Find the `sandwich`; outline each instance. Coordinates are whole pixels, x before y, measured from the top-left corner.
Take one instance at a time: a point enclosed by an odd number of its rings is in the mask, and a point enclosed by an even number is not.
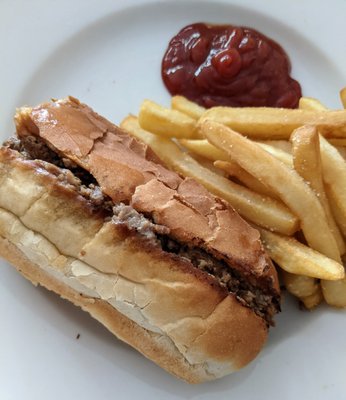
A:
[[[150,148],[96,113],[91,108],[72,97],[41,104],[34,108],[24,107],[18,109],[15,117],[16,133],[0,147],[0,255],[35,285],[41,285],[80,307],[105,326],[116,336],[174,375],[190,383],[196,383],[216,379],[242,368],[255,358],[264,345],[275,314],[280,310],[280,293],[276,271],[261,243],[259,233],[240,217],[230,205],[211,194],[193,179],[185,178],[168,169]]]

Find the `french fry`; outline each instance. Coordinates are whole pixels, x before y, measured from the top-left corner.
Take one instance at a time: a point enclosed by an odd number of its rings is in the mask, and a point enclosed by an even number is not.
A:
[[[281,275],[286,288],[288,292],[297,297],[301,299],[302,298],[307,297],[313,295],[318,291],[319,285],[317,279],[302,275],[292,273],[282,270]]]
[[[262,142],[257,142],[257,144],[265,150],[276,158],[284,163],[288,166],[292,168],[293,168],[293,161],[291,155],[284,151],[280,149],[264,143]]]
[[[345,110],[346,108],[346,87],[344,87],[344,88],[340,90],[340,97],[342,104]]]
[[[318,99],[310,97],[301,97],[299,101],[299,109],[308,110],[324,111],[327,109]]]
[[[324,153],[324,166],[322,163],[323,169],[324,179],[326,183],[325,189],[335,220],[344,236],[346,239],[346,208],[343,203],[341,190],[336,188],[336,179],[332,179],[335,171],[339,178],[346,175],[341,171],[345,171],[342,162],[342,158],[346,161],[346,151],[344,147],[337,147],[336,149],[340,156],[335,152],[332,146],[328,146],[328,143],[322,140],[321,149],[321,157]],[[331,138],[327,141],[332,145],[337,146],[344,145],[346,139],[344,138],[335,139]],[[311,102],[310,104],[311,108],[316,107],[317,110],[321,108],[321,103]],[[346,87],[340,91],[340,97],[346,96]],[[323,106],[326,111],[327,108]]]
[[[230,161],[229,155],[225,152],[216,147],[211,144],[205,139],[196,140],[184,139],[180,139],[179,142],[188,150],[192,152],[208,159],[212,161],[221,160],[226,161]]]
[[[170,110],[149,101],[143,103],[140,122],[149,132],[142,130],[135,116],[124,119],[122,126],[147,143],[170,168],[185,176],[193,177],[213,193],[231,203],[246,220],[260,226],[261,236],[267,235],[265,245],[269,254],[277,264],[281,266],[286,277],[288,291],[298,297],[307,309],[315,308],[324,298],[328,304],[346,308],[346,281],[344,268],[340,263],[340,253],[345,252],[345,243],[340,230],[346,238],[346,192],[344,180],[340,176],[346,177],[344,168],[346,156],[346,110],[330,111],[318,99],[304,97],[300,99],[299,110],[260,108],[235,108],[217,107],[207,110],[181,96],[173,96]],[[248,148],[240,150],[240,155],[236,153],[238,142],[231,152],[208,137],[209,142],[203,139],[202,129],[196,129],[209,119],[214,119],[230,125],[241,133],[258,141],[255,152],[247,154]],[[326,146],[321,137],[320,164],[318,164],[318,137],[316,133],[310,135],[307,143],[300,143],[301,133],[292,136],[293,147],[288,140],[294,130],[301,131],[314,129],[305,127],[296,129],[304,125],[314,125],[328,141]],[[299,222],[309,245],[315,250],[290,237],[299,227]],[[174,138],[191,153],[192,157],[179,148],[170,138]],[[249,165],[238,162],[246,155],[253,158]],[[224,178],[222,170],[246,187]],[[339,93],[346,109],[346,88]],[[263,150],[273,163],[263,164]],[[299,217],[300,221],[284,207],[280,199]],[[273,212],[269,212],[268,201],[273,203]],[[296,171],[304,178],[300,181]],[[321,181],[321,163],[323,176]],[[273,171],[270,177],[270,165]]]
[[[337,198],[337,194],[335,192],[331,190],[330,186],[327,185],[329,184],[325,184],[325,190],[329,203],[331,207],[332,213],[334,217],[336,222],[340,229],[344,237],[346,238],[346,216],[344,212],[344,207],[340,206]]]
[[[328,142],[334,146],[341,147],[346,147],[346,138],[339,138],[335,139],[331,138],[327,140],[329,141]]]
[[[299,299],[304,305],[304,307],[310,310],[315,307],[323,301],[323,296],[320,284],[315,278],[308,277],[306,276],[293,274],[282,270],[281,275],[287,291]]]
[[[324,298],[329,305],[336,307],[346,307],[346,277],[337,281],[322,281],[321,284],[323,294]]]
[[[346,138],[328,138],[328,142],[337,148],[337,149],[344,159],[346,160]],[[316,99],[312,99],[314,100],[313,102],[309,102],[309,106],[311,110],[328,110],[328,108],[321,103]],[[340,97],[342,92],[344,93],[344,96],[346,96],[346,87],[340,91]]]
[[[336,148],[341,156],[342,156],[345,161],[346,159],[346,147],[344,147],[336,146]]]
[[[342,265],[307,246],[297,241],[295,238],[283,236],[269,231],[262,228],[258,228],[260,232],[263,243],[269,255],[283,270],[293,274],[302,275],[313,278],[329,280],[336,280],[344,278],[344,269]],[[305,295],[309,295],[311,293],[305,293]]]
[[[197,163],[215,173],[223,177],[228,177],[226,172],[220,169],[215,166],[213,161],[206,158],[195,153],[188,153],[193,159],[197,161]]]
[[[193,102],[182,96],[173,96],[171,100],[171,108],[173,109],[181,112],[196,120],[197,120],[201,117],[205,110],[205,108]]]
[[[229,175],[236,178],[243,184],[250,189],[257,193],[265,195],[270,197],[277,198],[275,193],[274,193],[262,183],[237,164],[233,162],[231,162],[218,160],[214,162],[214,166],[224,171]]]
[[[328,142],[337,148],[337,149],[344,159],[346,160],[346,138],[328,138]],[[328,108],[326,107],[316,99],[312,99],[315,101],[309,103],[309,106],[311,110],[328,110]],[[340,95],[342,98],[342,94],[345,98],[346,96],[346,87],[340,91]],[[345,100],[346,102],[346,97]]]
[[[346,307],[346,278],[336,281],[331,281],[321,280],[321,289],[316,292],[305,297],[301,297],[301,293],[293,293],[295,295],[301,300],[306,308],[311,309],[320,303],[323,297],[329,305],[337,307]],[[346,237],[346,217],[345,210],[342,209],[342,205],[346,203],[340,202],[340,196],[335,190],[335,182],[334,184],[334,191],[331,187],[327,187],[328,197],[329,199],[328,206],[330,201],[331,202],[333,213],[337,222],[345,237]],[[327,148],[335,157],[329,157],[329,161],[336,166],[336,162],[331,160],[338,159],[338,163],[341,164],[341,159],[327,144]],[[310,109],[320,109],[324,106],[317,101],[313,102],[309,102]],[[329,139],[329,143],[337,145],[344,145],[343,141],[346,139]],[[328,165],[325,167],[325,171],[332,181],[332,173],[329,174]],[[298,276],[297,280],[301,279],[304,280],[313,278],[303,277]],[[340,251],[343,252],[340,246],[340,238],[338,244]],[[292,282],[289,290],[292,293]],[[306,164],[311,165],[311,161]],[[323,194],[321,199],[323,204]],[[346,95],[346,88],[344,94]],[[295,290],[293,283],[293,290]]]
[[[324,298],[329,305],[337,307],[346,307],[346,280],[344,279],[341,281],[336,281],[335,284],[331,284],[321,280],[322,293]],[[336,199],[334,199],[334,192],[330,191],[328,186],[326,186],[327,191],[327,195],[332,208],[333,213],[338,224],[345,237],[346,237],[346,217],[343,211],[344,210],[340,210]]]
[[[247,187],[252,190],[260,194],[276,198],[276,195],[269,189],[255,178],[253,177],[238,165],[230,160],[229,155],[211,144],[205,139],[198,140],[180,139],[179,142],[188,150],[198,155],[214,161],[214,166],[224,171],[230,175],[235,177]]]
[[[327,140],[320,136],[320,146],[322,165],[323,177],[326,187],[326,192],[331,205],[334,216],[337,223],[346,238],[346,232],[345,228],[346,220],[346,162],[334,146],[332,146]]]
[[[287,140],[260,140],[262,141],[257,141],[258,143],[262,143],[276,148],[286,152],[286,153],[290,154],[291,152],[291,143]]]
[[[295,171],[278,160],[255,143],[222,124],[212,121],[205,121],[200,124],[201,133],[213,144],[228,153],[233,160],[255,177],[270,187],[292,211],[296,215],[300,218],[302,230],[307,241],[310,247],[335,260],[340,263],[340,254],[334,237],[329,228],[325,213],[316,195],[313,191]]]
[[[196,120],[179,111],[166,108],[150,100],[144,100],[141,106],[138,118],[141,127],[157,135],[161,135],[165,137],[188,138],[196,137]]]
[[[308,296],[300,298],[306,309],[310,310],[314,308],[320,304],[323,300],[323,294],[320,285],[318,285],[318,288],[315,293],[312,294]]]
[[[324,209],[329,226],[338,246],[340,254],[344,254],[346,250],[344,240],[335,221],[325,192],[322,176],[322,170],[320,150],[319,137],[316,128],[312,126],[304,126],[296,129],[291,135],[292,151],[294,167],[300,176],[307,182],[317,195]]]
[[[223,124],[233,129],[241,134],[256,140],[265,139],[288,139],[293,131],[300,126],[307,125],[316,125],[321,133],[327,137],[340,138],[344,138],[346,133],[346,110],[328,111],[319,111],[295,109],[287,109],[259,107],[239,108],[215,107],[206,111],[200,119],[201,123],[207,120],[215,121]]]
[[[234,183],[227,179],[214,173],[198,164],[192,157],[182,151],[177,145],[167,138],[160,137],[144,130],[140,126],[136,117],[129,116],[121,122],[121,126],[134,136],[148,144],[159,157],[171,168],[184,176],[188,176],[197,180],[211,192],[229,202],[244,218],[257,224],[289,235],[294,233],[299,227],[297,218],[281,203],[268,197],[262,196]]]

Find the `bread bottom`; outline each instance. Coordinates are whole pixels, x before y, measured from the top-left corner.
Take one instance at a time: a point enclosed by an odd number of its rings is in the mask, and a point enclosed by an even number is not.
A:
[[[24,276],[35,285],[39,284],[49,290],[58,294],[63,298],[68,300],[75,305],[80,307],[105,326],[111,332],[121,340],[135,348],[145,356],[157,363],[171,373],[179,378],[182,378],[190,383],[198,383],[203,381],[215,379],[216,377],[204,370],[203,365],[191,365],[187,361],[176,348],[170,339],[157,333],[151,332],[132,321],[118,311],[104,300],[86,296],[73,289],[66,284],[61,282],[38,265],[29,260],[27,256],[11,242],[2,236],[0,236],[0,256],[7,260]]]

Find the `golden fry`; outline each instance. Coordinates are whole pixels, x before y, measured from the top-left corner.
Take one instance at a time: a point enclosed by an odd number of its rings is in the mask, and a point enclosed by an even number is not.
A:
[[[344,147],[336,146],[336,148],[341,156],[342,156],[345,161],[346,159],[346,147]]]
[[[344,240],[334,219],[324,188],[322,176],[322,170],[320,150],[319,137],[316,128],[312,126],[304,126],[295,130],[291,135],[292,151],[294,166],[295,169],[302,178],[307,182],[317,195],[324,209],[329,227],[335,239],[339,249],[340,254],[344,254],[345,250],[345,245]]]
[[[318,290],[319,285],[317,279],[310,277],[292,273],[282,270],[281,273],[283,281],[288,292],[297,297],[302,298],[310,296],[315,294]]]
[[[291,154],[291,143],[287,140],[259,140],[261,141],[257,141],[257,143],[261,143],[265,145],[270,145],[268,146],[274,147],[285,152],[289,154]]]
[[[276,158],[284,163],[288,166],[292,168],[293,168],[293,162],[292,158],[290,154],[280,149],[267,144],[262,142],[256,142],[257,144],[265,150]]]
[[[237,164],[233,162],[223,161],[219,160],[214,162],[214,166],[224,171],[229,175],[236,178],[243,184],[250,189],[257,193],[265,195],[270,197],[277,198],[275,193],[274,193],[261,182],[251,175],[245,170]]]
[[[340,90],[340,98],[344,109],[346,109],[346,87],[344,87],[344,88]]]
[[[346,308],[346,281],[344,268],[340,262],[340,254],[345,253],[345,243],[342,234],[346,237],[346,119],[346,110],[330,111],[318,99],[305,97],[300,99],[298,110],[263,108],[237,108],[217,107],[207,110],[181,96],[173,96],[170,110],[147,100],[143,103],[139,117],[140,126],[136,117],[127,117],[121,125],[135,136],[145,141],[169,167],[186,176],[193,177],[213,193],[230,202],[245,219],[260,226],[261,235],[268,252],[274,261],[283,268],[283,274],[288,291],[298,297],[307,309],[315,308],[324,298],[328,304]],[[206,135],[208,140],[200,140],[206,128],[196,129],[197,121],[201,127],[206,120],[215,120],[228,125],[243,134],[259,141],[257,145],[235,133],[230,143],[228,135],[216,138]],[[298,229],[299,220],[279,201],[273,198],[280,198],[299,218],[304,235],[311,248],[286,235],[290,235]],[[173,137],[179,140],[180,144],[192,153],[193,158],[171,141]],[[246,186],[242,186],[223,177],[221,170]],[[346,87],[339,94],[346,109]],[[320,153],[316,128],[328,141],[321,137]],[[228,129],[213,126],[215,131]],[[293,130],[292,145],[288,140]],[[315,128],[301,127],[314,124]],[[304,180],[297,176],[296,170]]]
[[[299,101],[299,109],[317,111],[324,111],[327,109],[318,99],[310,97],[301,97]]]
[[[323,294],[319,283],[317,291],[316,292],[308,296],[300,298],[300,299],[303,303],[306,309],[310,310],[314,308],[320,304],[323,300]]]
[[[332,213],[338,226],[342,233],[345,238],[346,238],[346,222],[345,207],[343,207],[340,203],[336,192],[331,190],[330,186],[327,185],[329,184],[325,184],[325,190],[329,203],[331,207]]]
[[[230,161],[229,155],[225,152],[216,147],[211,144],[205,139],[196,140],[184,139],[180,139],[179,142],[188,150],[194,153],[213,161],[220,160],[226,161]]]
[[[190,138],[196,137],[196,121],[192,118],[176,110],[172,110],[161,106],[150,100],[144,100],[141,106],[138,119],[141,127],[157,135],[161,135],[165,137]]]
[[[287,291],[296,297],[299,298],[306,308],[310,310],[315,307],[323,301],[323,296],[320,284],[315,278],[308,277],[306,276],[293,274],[282,270],[281,273]]]
[[[215,107],[206,111],[200,119],[200,123],[209,120],[219,122],[233,129],[241,134],[257,140],[262,139],[288,139],[295,128],[305,125],[314,125],[318,127],[319,131],[327,137],[344,138],[346,134],[346,110],[328,111],[320,111],[293,109],[286,109],[261,107],[239,108]]]
[[[220,169],[215,166],[213,161],[206,158],[195,153],[191,153],[191,154],[188,153],[197,163],[215,173],[223,177],[226,177],[227,179],[227,173],[224,171]]]
[[[334,139],[336,138],[332,138],[328,139],[328,142],[334,146],[342,147],[346,147],[346,138],[340,138]]]
[[[321,284],[323,295],[325,300],[329,305],[337,307],[342,307],[340,308],[346,307],[346,278],[335,281],[322,281]]]
[[[334,216],[337,223],[346,238],[346,232],[345,228],[346,222],[346,162],[334,146],[332,146],[327,140],[320,136],[320,147],[322,164],[323,178],[326,187],[326,191],[332,210]]]
[[[327,146],[329,144],[322,140],[321,147],[321,156],[324,154],[323,172],[325,184],[325,190],[336,222],[344,236],[346,239],[346,206],[344,205],[345,197],[341,188],[337,188],[337,180],[343,176],[345,176],[342,170],[344,170],[341,157],[346,161],[346,149],[343,147],[339,147],[346,142],[346,138],[329,138],[328,141],[333,146],[338,146],[336,149],[340,156],[335,151],[332,146]],[[346,97],[346,87],[340,91],[341,98]],[[334,172],[336,172],[338,178],[333,179]],[[316,107],[316,102],[311,104],[311,107]],[[317,108],[320,109],[321,103]],[[344,180],[342,180],[341,185],[343,184]],[[326,106],[324,110],[327,110]]]
[[[261,181],[279,196],[284,203],[300,218],[302,230],[308,243],[312,248],[333,259],[340,262],[340,254],[334,237],[330,231],[324,210],[314,192],[295,171],[279,161],[255,143],[229,128],[223,125],[213,121],[206,121],[200,125],[201,132],[211,143],[227,152],[231,158],[246,170],[252,175]]]
[[[277,234],[261,228],[258,228],[265,247],[270,257],[284,270],[293,274],[302,275],[313,278],[329,280],[336,280],[344,278],[344,269],[341,264],[301,243],[292,237],[288,237]]]
[[[173,109],[181,112],[196,120],[198,120],[202,115],[205,111],[205,108],[193,102],[182,96],[173,96],[171,100],[171,108]]]
[[[264,227],[290,235],[294,233],[299,227],[297,218],[281,203],[268,197],[262,196],[247,189],[199,165],[192,157],[185,153],[174,143],[169,139],[157,136],[140,128],[137,117],[129,116],[120,125],[134,136],[148,144],[159,157],[171,168],[184,176],[188,176],[194,178],[207,188],[212,193],[226,200],[246,219]]]

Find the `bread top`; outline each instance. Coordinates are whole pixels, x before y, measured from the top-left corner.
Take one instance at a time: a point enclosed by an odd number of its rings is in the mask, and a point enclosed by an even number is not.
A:
[[[177,174],[165,168],[160,160],[148,146],[134,138],[74,98],[70,97],[64,99],[42,104],[34,108],[23,108],[18,110],[16,117],[17,136],[34,135],[40,137],[62,157],[70,159],[90,172],[95,178],[103,191],[115,202],[121,201],[131,205],[138,211],[150,216],[155,223],[166,226],[170,231],[170,236],[179,242],[201,247],[216,258],[224,261],[234,269],[256,281],[258,285],[279,293],[277,274],[261,243],[259,233],[241,218],[237,212],[224,201],[212,195],[197,182],[189,178],[184,179]]]

